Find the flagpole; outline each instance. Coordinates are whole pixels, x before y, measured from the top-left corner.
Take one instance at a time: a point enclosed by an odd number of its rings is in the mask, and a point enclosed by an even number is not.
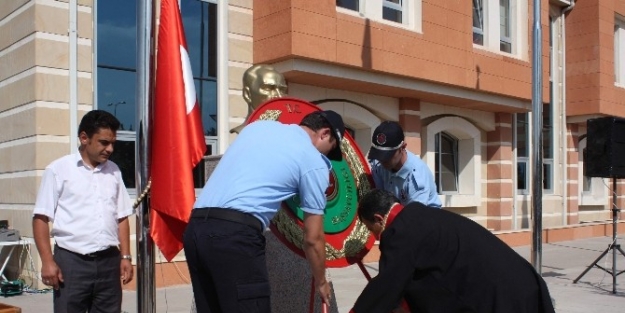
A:
[[[532,162],[533,166],[532,171],[532,206],[533,210],[532,219],[533,223],[531,253],[531,263],[539,274],[542,274],[542,198],[543,192],[542,131],[542,118],[543,96],[542,91],[543,87],[542,80],[542,41],[541,18],[541,0],[534,0],[533,5],[534,12],[533,23],[532,66],[532,137],[533,145]]]
[[[152,76],[151,56],[154,48],[152,41],[153,35],[152,31],[153,25],[153,10],[158,0],[137,1],[137,41],[136,118],[136,126],[135,164],[137,172],[136,177],[136,189],[139,197],[148,185],[149,174],[149,152],[151,88]],[[150,234],[150,226],[149,197],[145,197],[137,208],[136,219],[136,243],[137,259],[136,263],[137,275],[137,313],[155,313],[154,252],[154,244]]]

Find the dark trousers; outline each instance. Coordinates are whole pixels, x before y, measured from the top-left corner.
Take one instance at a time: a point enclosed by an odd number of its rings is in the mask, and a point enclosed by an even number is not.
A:
[[[60,288],[54,291],[54,313],[119,313],[121,309],[122,295],[120,275],[120,252],[115,247],[95,256],[85,256],[54,246],[54,260],[61,270],[64,282],[60,284]]]
[[[191,278],[197,312],[224,313],[271,313],[270,290],[265,258],[265,238],[259,230],[244,224],[224,220],[208,218],[191,218],[184,234],[184,249]]]

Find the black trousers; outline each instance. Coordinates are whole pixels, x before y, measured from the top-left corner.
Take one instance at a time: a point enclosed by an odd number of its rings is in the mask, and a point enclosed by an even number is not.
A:
[[[191,218],[185,231],[183,240],[185,253],[191,278],[197,312],[224,313],[271,313],[270,292],[265,256],[265,238],[260,230],[245,224],[218,219],[208,218]]]
[[[54,259],[61,270],[64,281],[58,290],[54,290],[54,313],[117,313],[121,312],[122,295],[120,266],[121,260],[118,248],[112,248],[95,256],[85,256],[54,246]]]

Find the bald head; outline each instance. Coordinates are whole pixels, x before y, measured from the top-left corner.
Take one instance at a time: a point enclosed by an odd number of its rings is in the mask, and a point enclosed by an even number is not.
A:
[[[250,107],[251,111],[255,109],[261,104],[271,99],[285,96],[287,91],[287,85],[284,76],[269,65],[261,64],[259,65],[255,65],[246,70],[243,76],[243,97]]]

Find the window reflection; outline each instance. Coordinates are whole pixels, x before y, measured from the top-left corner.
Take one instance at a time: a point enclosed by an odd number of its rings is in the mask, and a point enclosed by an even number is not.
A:
[[[473,23],[473,43],[483,45],[483,9],[482,0],[473,0],[473,13],[472,17]]]
[[[121,124],[120,130],[134,130],[133,124],[135,123],[135,103],[136,71],[114,69],[103,67],[99,67],[97,72],[98,78],[98,109],[108,111],[119,119]]]
[[[117,164],[121,170],[122,178],[126,187],[135,188],[135,141],[131,141],[117,140],[114,145],[114,150],[110,157],[110,160]]]
[[[135,188],[135,173],[134,160],[136,105],[135,99],[136,81],[136,1],[128,0],[103,0],[97,2],[96,12],[97,20],[96,36],[97,44],[97,108],[114,114],[122,124],[111,160],[120,166],[125,184],[130,188]],[[187,44],[205,136],[217,136],[217,91],[216,87],[217,57],[217,4],[198,0],[181,0],[180,5]],[[203,161],[194,169],[194,180],[197,189],[204,184]],[[206,155],[212,154],[210,147]],[[209,139],[214,142],[215,138]]]

